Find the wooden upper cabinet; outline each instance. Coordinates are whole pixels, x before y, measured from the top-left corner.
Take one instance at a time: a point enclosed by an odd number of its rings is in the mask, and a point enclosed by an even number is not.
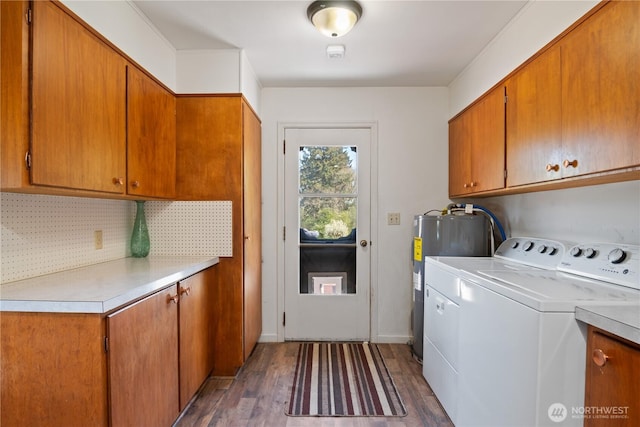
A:
[[[506,144],[507,186],[515,186],[545,181],[561,177],[562,160],[561,145],[561,75],[560,48],[556,46],[546,51],[524,67],[506,81],[507,102],[506,107]]]
[[[560,43],[562,55],[562,123],[563,161],[577,161],[577,166],[565,168],[565,176],[593,173],[640,165],[640,1],[613,1],[608,3],[563,38]]]
[[[468,184],[471,180],[471,161],[470,138],[469,134],[470,130],[468,115],[463,113],[449,122],[449,191],[450,195],[458,195],[467,193],[470,191]]]
[[[131,195],[171,198],[175,197],[176,159],[176,103],[175,96],[136,67],[128,66],[127,93],[127,121],[128,131],[127,154],[127,193]]]
[[[53,2],[37,1],[32,3],[33,10],[32,69],[32,99],[31,182],[38,185],[113,193],[124,193],[126,174],[126,60],[85,28]]]
[[[30,185],[28,172],[25,162],[25,156],[29,149],[29,26],[25,17],[30,4],[26,1],[1,1],[0,6],[0,116],[2,120],[0,128],[0,189],[21,189]]]
[[[450,122],[450,156],[449,165],[450,185],[449,190],[450,196],[459,196],[504,188],[505,152],[505,117],[504,88],[500,86],[491,91]]]
[[[177,123],[178,127],[177,142],[177,182],[178,198],[185,200],[241,200],[242,188],[242,150],[243,136],[241,97],[203,96],[180,96],[177,101]]]

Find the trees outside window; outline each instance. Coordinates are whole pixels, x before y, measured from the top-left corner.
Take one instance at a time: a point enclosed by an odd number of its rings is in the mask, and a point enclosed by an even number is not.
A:
[[[357,164],[357,153],[355,147],[343,146],[308,146],[300,148],[299,163],[300,226],[322,239],[335,239],[348,236],[356,226]]]

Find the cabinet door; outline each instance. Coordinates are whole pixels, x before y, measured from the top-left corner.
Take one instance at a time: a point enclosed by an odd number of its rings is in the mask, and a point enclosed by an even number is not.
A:
[[[114,193],[125,193],[124,185],[126,162],[126,64],[124,59],[52,2],[46,1],[37,1],[33,3],[32,86],[32,134],[31,151],[32,155],[31,178],[33,184]]]
[[[615,420],[600,416],[585,416],[584,427],[609,426],[637,426],[640,413],[640,360],[640,346],[635,346],[604,334],[590,326],[588,336],[586,377],[585,407],[594,407],[604,411],[618,410]]]
[[[507,101],[506,110],[506,148],[507,184],[509,187],[561,178],[561,80],[560,49],[556,45],[529,63],[506,82]]]
[[[91,314],[2,312],[0,316],[0,373],[1,386],[0,391],[0,426],[38,426],[57,427],[80,426],[105,427],[109,426],[107,403],[107,359],[104,352],[105,320],[101,315]]]
[[[213,268],[209,268],[180,282],[178,286],[180,295],[179,312],[180,398],[180,410],[184,409],[213,368],[212,357],[212,331],[211,324],[212,314],[211,309]]]
[[[472,107],[470,118],[471,181],[469,184],[473,193],[504,188],[505,154],[505,114],[504,87],[498,87],[489,93]]]
[[[577,161],[576,167],[569,167],[563,170],[563,176],[578,175],[640,165],[639,135],[640,131],[640,81],[638,72],[640,63],[640,1],[622,1],[609,3],[570,33],[561,41],[562,57],[562,122],[563,160]]]
[[[176,164],[176,103],[174,95],[168,91],[134,66],[128,66],[127,93],[128,116],[127,173],[127,193],[133,195],[172,198],[175,194]]]
[[[25,155],[29,147],[29,26],[25,18],[29,7],[29,1],[1,1],[0,6],[0,108],[0,115],[2,122],[0,129],[0,180],[2,189],[29,187],[29,177],[25,162]]]
[[[262,280],[261,223],[262,219],[261,208],[262,203],[261,194],[261,124],[258,118],[247,104],[243,102],[243,134],[244,142],[243,153],[244,159],[243,163],[244,235],[243,243],[244,247],[244,311],[244,361],[248,358],[259,338],[262,331],[262,299],[261,286]]]
[[[498,87],[486,95],[449,123],[449,188],[450,196],[459,196],[472,194],[478,192],[504,188],[505,152],[505,118],[504,87]]]
[[[232,200],[234,204],[234,214],[241,211],[235,207],[241,203],[242,181],[242,121],[241,98],[237,96],[195,96],[177,98],[177,196],[182,200]]]
[[[111,426],[170,426],[179,414],[178,367],[178,305],[169,298],[177,295],[176,285],[156,293],[107,317],[108,336],[109,390]]]
[[[469,113],[465,112],[449,122],[449,192],[451,196],[463,195],[472,192],[469,184],[471,181],[471,161]]]

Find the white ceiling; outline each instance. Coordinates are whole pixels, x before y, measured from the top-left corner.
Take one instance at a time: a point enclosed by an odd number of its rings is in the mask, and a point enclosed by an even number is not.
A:
[[[244,1],[133,0],[134,4],[140,9],[176,49],[243,49],[263,87],[324,86],[447,86],[525,5],[527,1],[391,0],[362,0],[363,16],[351,32],[341,38],[330,39],[320,34],[307,19],[306,10],[312,0],[271,1],[267,0]],[[346,53],[344,59],[327,59],[326,47],[332,44],[345,45]]]

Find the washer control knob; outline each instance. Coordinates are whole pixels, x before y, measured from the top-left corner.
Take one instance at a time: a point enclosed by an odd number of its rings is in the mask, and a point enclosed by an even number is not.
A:
[[[576,246],[572,248],[570,252],[570,255],[574,257],[579,257],[582,253],[582,249],[581,249],[577,246]]]
[[[611,251],[608,256],[608,260],[612,263],[614,264],[618,264],[624,261],[626,257],[626,252],[619,248],[616,248]]]
[[[547,250],[547,246],[546,245],[542,245],[538,247],[538,251],[540,254],[544,254]]]
[[[513,241],[512,245],[511,246],[512,249],[516,249],[519,245],[519,242],[517,241]]]
[[[548,255],[553,256],[553,255],[557,254],[558,250],[556,247],[551,247],[548,252]]]
[[[527,241],[526,243],[525,241],[524,248],[523,246],[524,251],[529,251],[533,248],[534,244],[532,241]]]
[[[584,250],[585,256],[585,257],[590,259],[595,257],[596,255],[596,251],[592,248],[588,248]]]

